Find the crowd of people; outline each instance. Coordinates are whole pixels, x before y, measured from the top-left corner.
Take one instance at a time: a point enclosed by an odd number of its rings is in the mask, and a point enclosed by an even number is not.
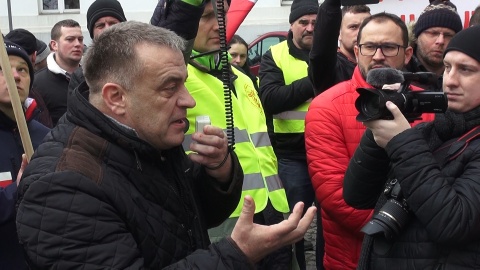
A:
[[[119,0],[95,0],[87,10],[87,29],[93,43],[85,50],[81,25],[73,19],[59,21],[51,28],[51,40],[48,45],[26,29],[12,29],[3,39],[34,151],[30,161],[24,153],[21,132],[8,90],[6,72],[0,74],[0,269],[307,269],[304,235],[317,216],[316,269],[479,269],[480,217],[480,88],[480,6],[476,8],[465,30],[455,4],[447,0],[431,0],[414,23],[407,25],[400,17],[387,12],[372,14],[368,5],[342,6],[342,0],[293,0],[288,20],[290,27],[286,40],[271,47],[263,56],[258,77],[250,73],[247,42],[236,34],[224,48],[221,41],[221,22],[231,3],[206,0],[159,1],[149,23],[129,21]],[[358,88],[377,90],[390,83],[371,79],[378,69],[430,73],[435,80],[412,82],[407,91],[442,91],[449,109],[436,113],[420,112],[410,119],[398,102],[386,101],[387,117],[358,121]],[[387,85],[383,91],[397,91],[402,85]],[[200,119],[209,116],[209,124],[200,126]]]

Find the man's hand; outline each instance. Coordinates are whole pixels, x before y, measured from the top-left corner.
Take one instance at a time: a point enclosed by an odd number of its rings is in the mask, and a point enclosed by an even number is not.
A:
[[[314,206],[310,207],[302,219],[303,208],[304,206],[302,202],[297,203],[294,208],[292,213],[288,219],[274,225],[266,226],[253,223],[253,218],[255,211],[255,204],[252,198],[247,195],[244,199],[244,203],[242,212],[231,234],[232,239],[244,253],[254,264],[270,253],[284,246],[295,243],[302,239],[314,217],[316,209]]]
[[[372,132],[374,136],[376,142],[380,147],[385,148],[388,143],[392,138],[405,130],[410,128],[410,125],[408,121],[395,104],[391,101],[387,101],[386,106],[392,114],[394,118],[393,120],[375,120],[364,122],[364,125],[369,128]]]
[[[211,125],[206,125],[203,130],[203,132],[196,132],[192,134],[193,141],[190,145],[190,150],[194,151],[189,155],[190,159],[205,166],[207,173],[218,180],[220,182],[227,182],[230,178],[231,169],[232,165],[232,161],[229,153],[227,136],[222,129]]]
[[[19,184],[25,168],[28,164],[28,162],[26,154],[22,154],[22,159],[21,166],[17,175],[17,176],[16,182],[17,188]]]

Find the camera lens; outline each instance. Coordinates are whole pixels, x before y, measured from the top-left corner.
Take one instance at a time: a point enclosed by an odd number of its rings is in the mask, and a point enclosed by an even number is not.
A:
[[[371,96],[370,98],[366,99],[363,100],[362,105],[362,111],[365,115],[370,117],[375,115],[379,113],[379,111],[380,105],[378,96]]]
[[[379,211],[379,212],[372,217],[371,221],[364,226],[361,231],[369,235],[374,235],[380,233],[384,233],[385,237],[390,240],[393,236],[397,235],[404,226],[408,220],[408,211],[406,207],[400,202],[394,199],[389,199],[385,204]]]

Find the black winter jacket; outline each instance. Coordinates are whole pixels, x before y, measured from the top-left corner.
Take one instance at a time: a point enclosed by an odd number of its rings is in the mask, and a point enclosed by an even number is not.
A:
[[[66,112],[67,106],[67,94],[68,90],[69,78],[66,74],[56,73],[52,72],[48,66],[35,73],[33,87],[41,96],[47,108],[52,119],[53,126],[55,126],[60,118]]]
[[[308,77],[301,78],[293,82],[289,85],[285,85],[283,71],[276,65],[270,49],[263,55],[259,71],[259,79],[260,81],[259,94],[267,119],[272,119],[272,115],[294,109],[313,97],[313,87]],[[291,133],[275,133],[273,143],[275,152],[278,158],[285,158],[306,160],[304,133],[297,134]],[[309,51],[299,49],[294,45],[291,30],[288,34],[287,41],[290,55],[296,58],[304,61],[308,63],[308,55]],[[266,125],[271,129],[273,125]],[[269,134],[274,133],[270,129]]]
[[[313,44],[310,53],[308,75],[314,87],[315,97],[326,90],[340,82],[352,79],[353,72],[357,64],[338,51],[338,38],[342,19],[342,15],[340,1],[325,0],[319,8],[315,25]]]
[[[376,145],[371,131],[367,130],[349,165],[344,182],[344,197],[346,202],[355,208],[366,209],[375,208],[375,215],[384,204],[387,198],[383,195],[386,179],[398,179],[410,213],[408,222],[392,240],[386,240],[381,234],[373,237],[365,236],[358,270],[359,269],[480,269],[480,139],[473,140],[463,152],[453,151],[461,149],[457,143],[450,146],[449,143],[456,142],[457,138],[453,137],[443,141],[447,142],[448,158],[459,152],[457,157],[450,161],[441,153],[431,149],[441,149],[429,146],[436,135],[435,129],[427,136],[425,130],[431,128],[437,120],[437,116],[434,122],[416,126],[393,137],[384,150]],[[450,126],[446,129],[455,129]]]
[[[249,269],[250,265],[246,257],[231,240],[225,239],[218,243],[210,245],[206,228],[218,225],[231,214],[237,205],[241,194],[243,173],[234,153],[232,153],[233,160],[232,181],[228,187],[221,187],[197,164],[192,163],[186,156],[181,146],[160,153],[144,141],[135,136],[132,131],[114,122],[91,105],[88,101],[88,86],[83,82],[74,92],[69,101],[69,107],[65,118],[52,130],[38,149],[26,170],[19,188],[19,202],[17,218],[17,228],[20,241],[26,252],[29,265],[35,269]]]

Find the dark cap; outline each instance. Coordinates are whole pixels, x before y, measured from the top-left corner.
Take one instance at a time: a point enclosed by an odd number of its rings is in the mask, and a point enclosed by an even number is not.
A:
[[[116,0],[97,0],[91,4],[87,12],[87,27],[91,37],[93,40],[93,34],[94,26],[97,20],[103,17],[110,16],[116,18],[121,22],[125,22],[127,20],[124,14],[123,8],[120,3]]]
[[[29,56],[24,49],[20,46],[8,40],[5,40],[4,46],[5,46],[7,53],[7,55],[14,55],[20,57],[24,60],[25,60],[29,68],[30,80],[30,88],[31,90],[33,84],[34,78],[34,70]]]
[[[28,30],[19,28],[20,29],[15,29],[9,32],[5,37],[5,38],[14,43],[20,46],[26,51],[27,55],[29,55],[33,54],[36,50],[36,37],[30,32]]]
[[[299,18],[305,15],[316,14],[318,13],[318,1],[314,0],[293,0],[293,2],[291,6],[291,11],[289,17],[289,23],[291,24],[297,20]]]
[[[480,47],[478,46],[478,42],[480,39],[480,25],[476,25],[478,26],[473,26],[465,29],[459,32],[452,38],[447,47],[444,53],[444,57],[447,52],[452,51],[458,51],[464,53],[474,59],[480,62]]]
[[[421,14],[415,24],[414,31],[415,36],[418,37],[421,33],[429,28],[434,27],[443,27],[451,29],[456,33],[462,30],[463,28],[461,19],[456,10],[456,7],[448,1],[436,1],[431,4],[427,6]]]
[[[37,64],[47,58],[48,56],[51,52],[48,46],[42,41],[37,39],[36,44],[37,55],[36,57],[35,64]]]

